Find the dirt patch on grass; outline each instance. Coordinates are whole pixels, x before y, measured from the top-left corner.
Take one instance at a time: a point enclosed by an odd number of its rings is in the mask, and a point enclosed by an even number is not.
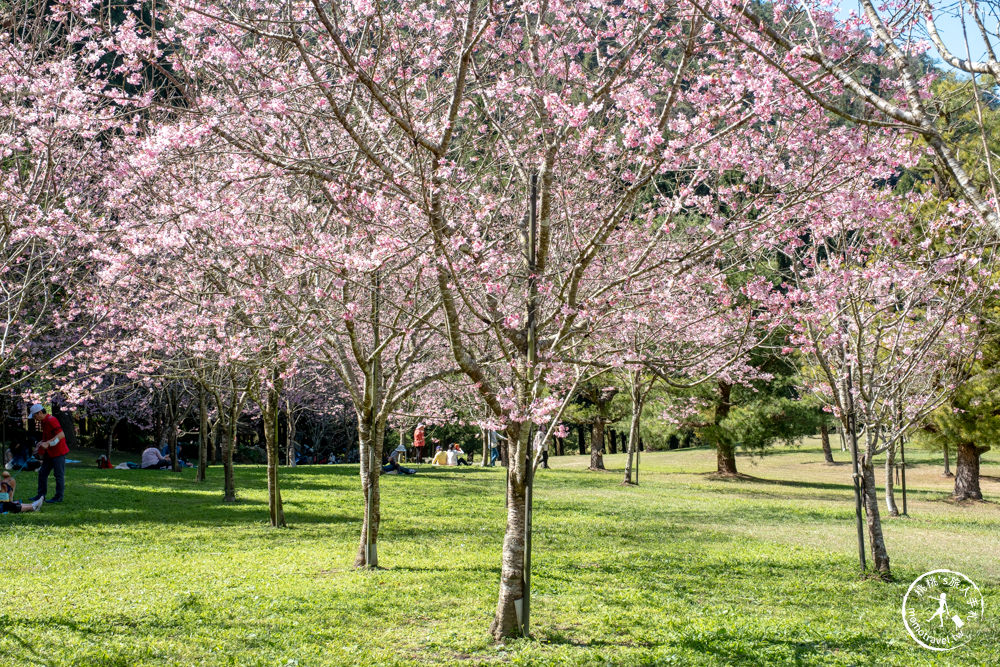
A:
[[[705,478],[711,480],[732,482],[741,481],[751,481],[764,482],[770,480],[766,480],[742,473],[731,474],[727,473],[721,473],[714,471],[715,472],[703,473],[702,474]]]

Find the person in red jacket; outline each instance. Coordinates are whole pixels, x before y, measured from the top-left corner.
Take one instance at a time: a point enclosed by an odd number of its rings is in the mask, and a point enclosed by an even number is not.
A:
[[[41,404],[33,404],[29,411],[29,417],[33,418],[40,426],[42,431],[42,441],[38,443],[37,456],[43,461],[38,473],[38,487],[36,496],[30,500],[34,502],[47,495],[47,479],[50,472],[55,471],[56,489],[55,496],[44,501],[51,503],[62,502],[63,498],[65,482],[65,468],[66,456],[69,451],[61,425],[55,417],[47,413]]]
[[[425,445],[425,427],[423,423],[419,423],[414,432],[413,439],[413,445],[415,452],[415,462],[419,464],[423,462],[423,449]]]

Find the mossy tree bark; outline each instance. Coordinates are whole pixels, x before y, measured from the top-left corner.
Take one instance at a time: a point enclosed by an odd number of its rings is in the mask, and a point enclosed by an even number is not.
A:
[[[286,398],[284,414],[286,419],[286,465],[290,467],[296,466],[296,452],[295,447],[296,421],[293,408],[290,400]]]
[[[378,568],[377,545],[381,518],[380,507],[380,479],[385,427],[385,422],[368,419],[359,419],[359,442],[361,489],[363,496],[364,511],[358,552],[353,565],[358,568]]]
[[[983,453],[990,450],[990,446],[977,446],[974,442],[964,441],[959,441],[957,451],[954,498],[958,500],[982,500],[983,496],[980,487],[980,458]]]

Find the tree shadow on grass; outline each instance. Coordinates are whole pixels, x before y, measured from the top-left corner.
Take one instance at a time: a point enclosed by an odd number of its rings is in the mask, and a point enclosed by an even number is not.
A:
[[[674,650],[697,653],[707,658],[721,660],[722,664],[743,665],[759,665],[779,660],[783,664],[803,665],[830,659],[835,653],[846,651],[864,655],[885,644],[881,638],[856,637],[846,640],[831,641],[807,639],[797,640],[759,634],[751,636],[744,634],[735,634],[727,630],[719,630],[682,636],[676,640],[649,641],[633,638],[624,638],[619,641],[611,641],[600,639],[583,639],[564,628],[556,628],[536,633],[535,638],[547,644],[585,649],[650,649],[660,653]]]
[[[251,498],[240,498],[234,503],[224,503],[220,490],[201,487],[187,488],[174,484],[154,489],[140,486],[132,487],[118,483],[106,484],[100,481],[85,482],[78,480],[75,485],[67,485],[66,500],[58,505],[45,506],[41,512],[12,516],[23,525],[67,526],[72,527],[88,526],[149,524],[169,526],[213,527],[246,526],[265,521],[267,514],[267,501]],[[359,517],[338,512],[327,513],[303,511],[297,508],[298,503],[293,500],[286,503],[286,517],[290,524],[334,524],[356,522]]]
[[[30,656],[33,659],[40,662],[45,662],[45,658],[37,651],[34,645],[21,637],[10,628],[7,623],[0,622],[0,635],[11,640],[22,648],[26,652],[26,656]]]
[[[380,485],[392,484],[398,480],[404,485],[426,479],[436,480],[461,479],[463,484],[474,484],[482,486],[491,486],[500,481],[498,477],[488,473],[483,473],[482,469],[461,467],[453,468],[431,468],[425,465],[405,466],[403,467],[416,467],[417,473],[413,475],[406,475],[384,474],[380,476]],[[353,484],[359,476],[358,468],[355,464],[350,475],[353,479],[350,486],[344,487],[312,481],[302,481],[323,477],[321,472],[304,477],[296,477],[294,473],[282,475],[282,488],[292,490],[327,490],[348,488],[351,492],[359,488]],[[337,477],[342,477],[344,473],[339,473]]]
[[[648,648],[654,648],[663,645],[655,642],[630,640],[626,639],[614,642],[598,639],[577,639],[563,629],[554,629],[550,630],[535,631],[532,636],[538,641],[545,644],[578,648],[603,649],[609,648],[622,649],[641,647]]]
[[[756,484],[766,485],[772,487],[784,487],[792,489],[807,489],[821,491],[837,491],[842,493],[834,494],[814,494],[806,497],[810,500],[825,500],[838,501],[842,500],[845,494],[853,496],[853,487],[851,483],[810,482],[762,478],[745,475],[738,479],[726,477],[710,478],[710,481],[739,487],[740,482],[746,484],[740,491],[745,494],[785,500],[795,500],[805,498],[803,496],[768,493],[758,490],[754,490],[751,485]],[[907,492],[910,497],[922,500],[929,500],[939,497],[940,491],[915,488],[908,488]]]
[[[17,637],[17,641],[25,648],[25,654],[13,656],[16,660],[5,664],[15,665],[28,664],[32,657],[39,665],[66,664],[64,651],[71,642],[76,642],[73,665],[123,665],[148,664],[148,659],[156,655],[154,647],[157,643],[169,645],[167,651],[172,651],[179,635],[188,630],[187,622],[181,613],[174,617],[158,616],[152,619],[129,618],[116,614],[109,617],[80,623],[61,616],[35,618],[30,621],[31,630],[36,632],[47,630],[66,634],[60,637],[60,646],[47,645],[37,648]],[[283,638],[267,633],[255,633],[249,643],[243,640],[245,649],[275,649],[281,646]],[[202,617],[199,622],[211,635],[220,636],[231,629],[231,624],[221,621],[207,621]],[[124,635],[133,639],[142,639],[126,646],[114,646],[110,640]],[[14,635],[9,629],[4,629],[4,636]]]
[[[745,635],[736,635],[726,630],[720,630],[710,633],[701,633],[696,637],[685,637],[673,645],[720,659],[727,664],[746,665],[757,665],[774,660],[776,651],[782,653],[781,662],[795,665],[812,664],[824,658],[829,659],[837,652],[850,651],[865,655],[871,654],[874,649],[884,644],[884,640],[880,638],[855,637],[849,640],[839,640],[834,643],[818,640],[794,640],[765,635],[749,637]]]
[[[452,564],[447,567],[433,566],[397,565],[393,564],[383,570],[384,573],[434,573],[446,576],[459,572],[472,572],[491,577],[490,582],[492,583],[493,579],[499,580],[499,576],[501,571],[499,564],[491,567],[485,567],[473,563],[466,565],[456,565]]]
[[[265,479],[266,469],[262,466],[237,466],[237,503],[223,503],[219,468],[210,469],[216,476],[203,483],[194,482],[194,471],[187,469],[178,474],[167,471],[102,471],[88,468],[70,471],[67,481],[66,501],[59,505],[46,505],[42,512],[4,517],[5,522],[11,524],[81,527],[86,526],[141,524],[202,527],[248,526],[266,521]],[[301,466],[281,470],[281,485],[289,526],[355,523],[361,519],[360,511],[345,513],[334,508],[329,512],[303,510],[307,506],[315,506],[316,502],[342,505],[345,492],[360,505],[359,485],[354,478],[358,475],[358,465],[337,466]],[[446,480],[455,480],[446,488],[449,497],[466,498],[481,495],[497,485],[495,476],[478,469],[460,467],[434,472],[423,472],[411,479],[382,478],[383,489],[393,494],[429,479],[434,487]],[[35,488],[36,476],[22,480],[21,491],[31,492]],[[295,497],[301,492],[302,502]]]
[[[713,472],[701,474],[708,480],[725,484],[755,483],[796,488],[803,488],[823,490],[845,490],[852,491],[853,487],[850,483],[816,482],[793,481],[763,478],[741,473],[737,476],[727,475],[720,475]]]

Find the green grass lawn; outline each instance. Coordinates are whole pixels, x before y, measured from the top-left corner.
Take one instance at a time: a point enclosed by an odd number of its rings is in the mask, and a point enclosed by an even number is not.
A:
[[[640,488],[621,487],[619,472],[589,473],[585,456],[558,457],[537,479],[533,565],[533,639],[495,645],[485,633],[495,605],[504,514],[503,469],[422,467],[417,477],[383,476],[383,524],[379,552],[384,572],[353,571],[361,506],[356,466],[316,466],[282,470],[288,530],[267,529],[263,467],[238,467],[239,504],[221,504],[221,468],[212,468],[208,483],[196,485],[192,469],[179,473],[70,467],[65,504],[47,506],[38,514],[0,516],[4,560],[0,588],[0,665],[312,665],[422,663],[613,664],[996,664],[1000,606],[1000,510],[992,503],[958,506],[946,500],[949,485],[928,453],[911,452],[909,516],[884,521],[895,584],[858,578],[849,465],[827,465],[813,442],[760,459],[738,458],[747,480],[713,481],[714,453],[703,449],[643,455]],[[921,573],[941,567],[965,572],[985,595],[986,622],[969,646],[941,657],[916,646],[903,627],[899,605],[910,582]],[[984,460],[984,495],[1000,500],[1000,466]],[[32,495],[35,475],[19,475],[21,498]],[[609,468],[622,468],[621,455],[605,457]]]

